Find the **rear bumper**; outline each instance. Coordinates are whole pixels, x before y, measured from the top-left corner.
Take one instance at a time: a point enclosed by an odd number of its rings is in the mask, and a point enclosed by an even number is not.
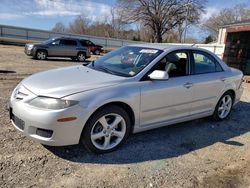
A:
[[[236,91],[235,96],[234,105],[235,105],[239,102],[241,97],[243,93],[243,87],[241,87],[237,90]]]

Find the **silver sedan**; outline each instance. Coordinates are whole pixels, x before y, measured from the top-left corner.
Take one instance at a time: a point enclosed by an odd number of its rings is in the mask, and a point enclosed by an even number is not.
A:
[[[212,116],[216,120],[223,120],[228,117],[233,106],[239,101],[242,94],[242,72],[228,66],[212,53],[202,49],[184,46],[173,46],[154,44],[141,44],[123,47],[111,52],[86,66],[81,65],[56,69],[35,74],[23,80],[14,90],[10,99],[10,118],[15,128],[28,137],[43,144],[56,146],[69,145],[81,143],[90,151],[98,153],[111,152],[121,145],[130,134],[208,116]]]

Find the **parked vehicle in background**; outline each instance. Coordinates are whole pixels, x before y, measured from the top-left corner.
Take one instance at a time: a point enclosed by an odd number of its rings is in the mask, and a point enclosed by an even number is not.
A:
[[[92,53],[96,55],[100,55],[100,53],[104,51],[103,46],[97,45],[90,41],[91,40],[86,40],[82,39],[81,41],[80,39],[81,44],[84,46],[88,47]]]
[[[33,56],[35,59],[42,60],[46,59],[48,57],[68,57],[72,59],[73,60],[77,60],[83,63],[86,59],[91,57],[90,50],[86,47],[81,45],[81,43],[79,39],[75,38],[70,38],[62,37],[60,38],[53,38],[37,44],[26,44],[25,47],[25,54],[29,56]]]
[[[15,128],[22,132],[28,137],[43,144],[56,146],[77,144],[81,141],[88,150],[98,153],[103,153],[113,151],[124,142],[130,133],[134,133],[204,117],[211,116],[216,120],[223,120],[228,117],[233,106],[239,101],[243,91],[242,84],[243,72],[229,67],[214,54],[202,49],[185,46],[173,46],[154,44],[141,44],[123,47],[113,51],[101,57],[87,66],[75,66],[52,70],[35,74],[22,81],[14,90],[10,99],[10,117]]]

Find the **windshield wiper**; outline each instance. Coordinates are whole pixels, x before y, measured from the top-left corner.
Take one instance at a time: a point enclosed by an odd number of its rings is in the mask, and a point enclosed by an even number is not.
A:
[[[114,74],[114,71],[112,71],[109,69],[105,67],[101,66],[98,66],[96,67],[98,71],[99,70],[103,71],[107,73]]]
[[[103,66],[96,66],[96,69],[101,71],[105,71],[104,72],[119,76],[128,77],[128,75],[126,74],[111,70]]]

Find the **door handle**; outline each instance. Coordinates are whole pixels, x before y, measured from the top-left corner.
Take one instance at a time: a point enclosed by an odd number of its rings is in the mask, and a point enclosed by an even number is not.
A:
[[[184,86],[185,87],[188,89],[192,87],[194,85],[191,83],[185,83]]]

